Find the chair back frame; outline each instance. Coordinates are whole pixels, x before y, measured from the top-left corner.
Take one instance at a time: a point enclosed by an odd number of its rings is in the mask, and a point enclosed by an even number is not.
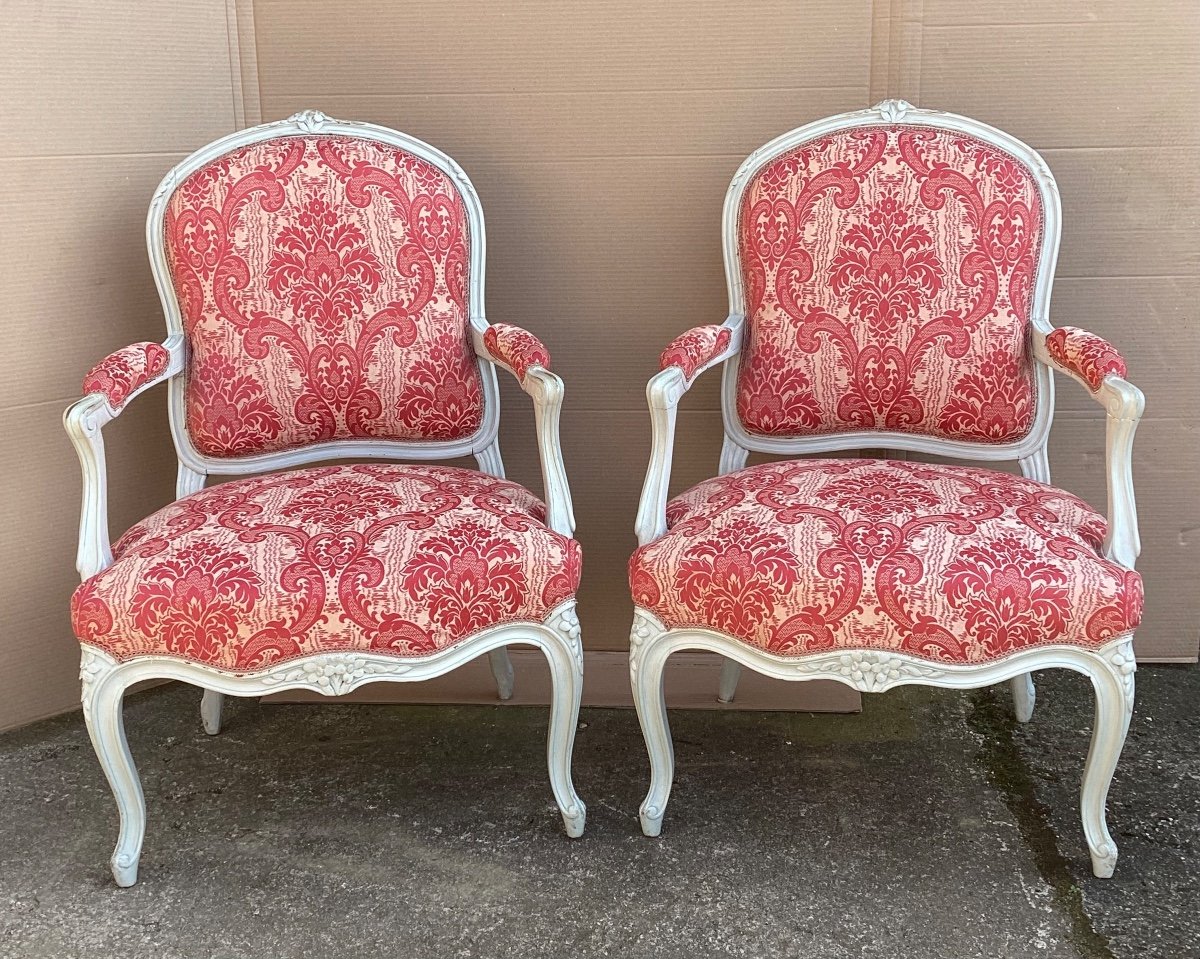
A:
[[[736,404],[741,350],[723,365],[722,407],[725,442],[721,472],[742,468],[748,450],[778,455],[799,455],[868,448],[908,451],[987,461],[1019,460],[1026,475],[1041,482],[1049,482],[1046,447],[1054,410],[1054,386],[1050,368],[1035,358],[1032,342],[1032,329],[1050,332],[1049,305],[1061,231],[1061,204],[1057,185],[1045,161],[1031,147],[1000,130],[973,119],[949,113],[920,109],[900,100],[888,100],[868,109],[829,117],[787,132],[754,151],[739,167],[726,194],[723,212],[723,251],[729,302],[727,324],[742,326],[742,343],[748,337],[745,294],[739,249],[739,215],[746,188],[766,164],[812,140],[843,130],[889,127],[931,128],[964,134],[1006,151],[1027,167],[1036,182],[1043,208],[1043,237],[1030,311],[1030,331],[1026,338],[1034,370],[1035,411],[1030,430],[1019,440],[1001,443],[972,442],[892,431],[858,430],[798,437],[772,437],[749,433],[740,421]]]
[[[193,173],[220,157],[250,144],[291,136],[343,136],[374,141],[404,150],[440,169],[450,178],[462,197],[469,225],[469,341],[474,342],[487,327],[484,306],[486,236],[481,201],[468,176],[450,156],[427,143],[400,131],[369,123],[335,120],[318,111],[306,110],[283,120],[245,129],[216,140],[187,157],[166,174],[153,195],[146,222],[147,252],[167,323],[168,341],[183,344],[182,368],[186,372],[188,344],[179,303],[168,264],[164,228],[166,212],[174,191]],[[227,458],[209,457],[196,450],[187,431],[185,405],[186,373],[170,377],[168,401],[171,432],[179,460],[178,496],[202,488],[205,475],[242,475],[282,469],[329,459],[431,460],[475,455],[483,472],[504,477],[497,437],[499,426],[499,392],[494,364],[479,356],[477,365],[482,385],[483,413],[480,428],[470,437],[452,440],[394,440],[360,437],[317,442],[299,448]]]

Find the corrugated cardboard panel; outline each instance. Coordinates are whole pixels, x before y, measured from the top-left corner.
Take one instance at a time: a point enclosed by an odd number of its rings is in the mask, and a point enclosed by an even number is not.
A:
[[[1192,455],[1198,439],[1195,421],[1181,410],[1181,415],[1161,416],[1149,411],[1137,433],[1135,476],[1143,551],[1137,564],[1144,581],[1146,596],[1145,614],[1134,643],[1140,657],[1165,661],[1194,661],[1200,629],[1200,593],[1196,588],[1196,571],[1200,566],[1200,503],[1194,493],[1196,468]],[[1082,413],[1063,413],[1055,423],[1051,448],[1051,475],[1055,484],[1077,493],[1103,512],[1106,500],[1103,447],[1098,441],[1104,428],[1102,418],[1087,410]]]
[[[1052,319],[1094,329],[1120,344],[1149,403],[1139,439],[1137,477],[1149,605],[1137,647],[1144,658],[1195,656],[1198,453],[1186,413],[1194,407],[1200,255],[1200,173],[1178,158],[1200,140],[1192,96],[1200,76],[1200,10],[1194,4],[1003,0],[984,5],[944,0],[756,0],[746,3],[557,2],[396,4],[383,0],[231,0],[210,4],[88,4],[18,0],[7,6],[0,44],[0,84],[4,84],[0,256],[16,279],[0,291],[0,410],[13,425],[0,444],[12,463],[4,482],[8,535],[0,564],[21,585],[2,610],[0,727],[70,706],[76,699],[74,653],[61,604],[70,587],[79,479],[57,416],[87,367],[115,345],[161,334],[162,324],[142,248],[142,219],[152,185],[180,155],[235,127],[309,106],[406,129],[443,147],[462,161],[482,194],[489,223],[489,316],[526,325],[544,337],[568,386],[564,439],[586,558],[581,610],[589,649],[619,651],[630,622],[624,567],[650,440],[643,389],[662,347],[677,331],[725,316],[718,219],[728,180],[746,153],[785,129],[889,95],[977,116],[1025,139],[1047,156],[1064,194],[1064,243]],[[151,395],[113,426],[114,530],[169,496],[172,479],[161,396]],[[1052,456],[1056,481],[1102,505],[1102,420],[1086,395],[1064,382]],[[710,373],[684,401],[673,486],[678,490],[714,472],[719,443],[718,376]],[[540,482],[527,397],[505,383],[504,451],[511,475],[537,489]]]
[[[0,579],[5,585],[0,627],[5,666],[0,675],[0,729],[76,707],[79,701],[79,648],[69,622],[68,599],[79,581],[75,569],[79,500],[79,465],[60,422],[65,401],[53,400],[3,411],[8,428],[0,432],[0,457],[6,465],[0,484],[0,528],[9,531],[0,547]],[[109,460],[111,528],[117,533],[173,499],[174,456],[168,433],[164,389],[158,388],[133,405],[104,432]]]
[[[1185,567],[1195,576],[1200,559],[1179,551],[1170,515],[1186,516],[1196,500],[1169,473],[1156,445],[1171,438],[1170,411],[1196,399],[1181,357],[1194,355],[1200,330],[1194,320],[1200,211],[1196,174],[1162,145],[1195,144],[1200,134],[1186,91],[1197,86],[1197,15],[1181,3],[1144,11],[1115,3],[1003,1],[983,6],[936,0],[876,0],[872,3],[608,4],[488,6],[467,1],[402,14],[378,0],[343,3],[341,21],[314,28],[316,6],[256,0],[260,85],[267,119],[307,105],[407,129],[446,148],[463,163],[483,198],[489,229],[488,315],[525,324],[544,338],[568,387],[563,435],[586,558],[581,604],[585,642],[592,650],[623,647],[629,612],[624,569],[650,440],[643,389],[662,347],[678,331],[726,313],[719,230],[722,197],[733,172],[746,154],[784,129],[888,95],[976,116],[1024,138],[1045,154],[1060,182],[1066,217],[1053,320],[1092,328],[1122,345],[1151,405],[1137,451],[1147,578]],[[1056,480],[1102,505],[1103,414],[1072,384],[1064,382],[1054,436]],[[718,375],[710,374],[684,399],[673,488],[682,489],[713,472],[719,446]],[[1138,636],[1142,656],[1195,655],[1196,631],[1176,628],[1195,612],[1184,599],[1165,594]],[[506,384],[505,454],[511,475],[537,488],[538,476],[524,397]]]
[[[0,433],[0,455],[4,462],[0,516],[5,533],[0,555],[5,601],[0,610],[0,729],[78,706],[78,648],[68,622],[67,600],[78,579],[74,570],[80,482],[78,464],[61,424],[62,410],[76,397],[85,370],[112,349],[143,338],[161,339],[165,331],[144,250],[144,216],[153,187],[181,155],[234,128],[232,70],[224,4],[181,4],[160,0],[136,4],[15,1],[4,6],[4,31],[0,36],[0,86],[4,87],[0,175],[0,257],[6,265],[6,282],[0,290],[0,410],[7,428]],[[136,403],[108,429],[112,529],[116,533],[172,498],[175,473],[163,393],[160,389]]]
[[[335,16],[327,0],[254,0],[261,88],[265,97],[313,91],[319,80],[320,92],[335,95],[466,92],[488,94],[514,91],[575,92],[706,89],[718,94],[737,88],[785,89],[804,81],[836,85],[865,85],[869,65],[871,5],[867,0],[744,0],[738,3],[645,2],[641,0],[569,3],[548,0],[502,3],[456,0],[437,3],[398,5],[387,0],[355,0],[338,4]]]
[[[1044,151],[1055,148],[1182,145],[1200,142],[1191,96],[1200,81],[1200,13],[1193,3],[1125,4],[1116,19],[1090,20],[1060,14],[1051,22],[1023,22],[1012,8],[1025,5],[1004,0],[977,7],[988,11],[988,23],[964,25],[926,20],[921,45],[920,104],[983,118]],[[949,4],[970,19],[974,4]],[[1060,8],[1060,4],[1041,4],[1042,15]]]
[[[474,93],[327,95],[318,89],[265,98],[262,105],[269,116],[286,116],[317,102],[331,115],[393,125],[402,119],[405,131],[433,143],[450,154],[471,174],[483,163],[527,164],[532,162],[710,156],[734,159],[735,164],[764,140],[788,128],[787,114],[803,118],[814,108],[831,114],[860,107],[863,97],[862,85],[830,86],[822,84],[811,87],[797,86],[775,90],[748,88],[724,91],[724,122],[717,124],[695,123],[711,105],[713,91],[689,89],[542,93],[519,91],[482,96]],[[589,117],[586,125],[576,122],[581,115]]]
[[[0,140],[0,157],[32,157],[191,151],[197,145],[230,131],[232,101],[224,2],[179,3],[174,0],[144,0],[138,3],[81,3],[76,0],[6,0],[3,9],[4,30],[0,34],[0,121],[5,133]]]
[[[148,198],[166,170],[183,157],[177,154],[160,155],[94,156],[7,159],[3,163],[5,216],[20,228],[0,231],[0,257],[22,281],[3,291],[5,310],[11,321],[0,325],[0,355],[8,359],[0,385],[0,408],[44,400],[74,398],[86,371],[110,351],[140,340],[162,340],[166,328],[147,262],[144,227]],[[47,340],[31,341],[34,329],[54,338],[54,349],[46,348]],[[46,182],[55,183],[53,204],[47,202]],[[68,442],[58,427],[54,440]]]
[[[1177,276],[1121,277],[1060,277],[1055,284],[1050,318],[1057,325],[1073,325],[1094,331],[1122,347],[1127,358],[1131,380],[1145,385],[1148,392],[1148,415],[1178,415],[1184,417],[1200,403],[1200,378],[1193,373],[1200,350],[1200,324],[1197,320],[1197,306],[1200,302],[1200,277]],[[1102,411],[1084,389],[1060,378],[1055,401],[1060,419],[1065,411],[1084,411],[1096,418],[1096,431],[1104,430]],[[1141,453],[1144,437],[1139,433],[1137,450]],[[1093,431],[1093,440],[1103,434]]]

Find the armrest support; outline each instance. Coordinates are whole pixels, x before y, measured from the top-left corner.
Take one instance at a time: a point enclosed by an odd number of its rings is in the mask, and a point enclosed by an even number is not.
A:
[[[549,370],[550,359],[548,351],[536,336],[519,327],[507,324],[491,324],[482,331],[472,325],[476,354],[511,372],[533,401],[537,440],[547,509],[547,526],[568,538],[574,535],[575,524],[572,502],[561,450],[560,427],[561,410],[565,389],[562,379]]]
[[[651,453],[635,525],[639,546],[651,542],[666,533],[666,506],[670,481],[678,403],[702,372],[738,354],[741,347],[744,316],[732,313],[721,326],[705,326],[690,330],[673,340],[660,357],[661,370],[649,380],[646,391],[652,426]]]
[[[1054,329],[1041,322],[1033,330],[1034,355],[1041,362],[1081,384],[1106,411],[1107,531],[1103,546],[1104,556],[1131,570],[1141,550],[1132,473],[1132,452],[1134,437],[1145,403],[1142,391],[1126,380],[1126,365],[1118,351],[1099,336],[1071,327]]]
[[[184,346],[183,335],[174,335],[162,344],[140,343],[112,354],[92,369],[85,378],[83,386],[86,395],[64,411],[64,426],[80,460],[83,484],[77,565],[82,580],[95,575],[112,564],[107,513],[107,479],[102,428],[118,416],[133,397],[179,373],[183,369]]]

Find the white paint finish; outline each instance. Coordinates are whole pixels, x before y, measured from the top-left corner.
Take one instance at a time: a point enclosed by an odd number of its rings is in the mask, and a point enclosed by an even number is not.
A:
[[[772,678],[794,681],[821,679],[839,681],[861,692],[883,692],[901,685],[919,684],[958,689],[978,688],[1020,678],[1037,669],[1064,668],[1083,673],[1091,679],[1097,696],[1096,721],[1082,785],[1081,806],[1082,821],[1096,877],[1111,877],[1118,854],[1107,826],[1104,807],[1107,793],[1126,734],[1133,706],[1135,661],[1131,636],[1122,637],[1095,651],[1067,645],[1049,645],[1022,650],[1001,660],[979,664],[941,664],[890,651],[839,650],[797,657],[777,656],[710,629],[667,629],[652,613],[637,607],[631,634],[630,671],[636,706],[651,763],[651,786],[639,814],[644,835],[659,836],[673,780],[674,757],[662,685],[663,670],[670,655],[683,650],[714,652]]]
[[[748,451],[795,456],[871,447],[988,461],[1018,460],[1025,477],[1049,484],[1047,442],[1055,405],[1052,368],[1080,382],[1079,378],[1055,364],[1045,348],[1045,336],[1053,329],[1047,318],[1061,227],[1060,201],[1055,181],[1041,157],[1025,144],[989,126],[964,117],[914,108],[894,99],[867,110],[828,118],[787,133],[752,153],[735,174],[724,203],[723,238],[730,313],[724,324],[734,331],[729,348],[711,364],[724,361],[722,404],[725,432],[719,468],[722,475],[745,467]],[[1034,173],[1044,209],[1044,239],[1032,304],[1031,342],[1035,362],[1036,410],[1030,433],[1016,442],[984,444],[881,431],[857,431],[817,436],[774,438],[749,434],[736,414],[737,369],[746,307],[737,244],[737,219],[745,186],[766,163],[806,142],[837,130],[905,123],[956,131],[995,145],[1020,159]],[[834,679],[866,693],[912,682],[966,689],[1009,680],[1018,721],[1031,720],[1036,696],[1031,671],[1056,666],[1083,672],[1091,678],[1097,694],[1097,722],[1083,784],[1082,816],[1096,876],[1111,876],[1117,853],[1104,821],[1104,802],[1133,708],[1133,636],[1121,637],[1099,651],[1068,645],[1036,646],[987,664],[940,665],[903,654],[849,649],[785,659],[765,652],[727,635],[705,629],[668,629],[646,610],[635,609],[630,655],[631,680],[652,766],[652,785],[640,812],[644,834],[658,836],[673,774],[673,754],[661,686],[666,658],[679,649],[713,651],[726,657],[717,692],[720,702],[733,701],[741,669],[746,666],[778,679]],[[1108,530],[1103,555],[1132,570],[1140,548],[1132,476],[1132,442],[1144,403],[1140,390],[1117,376],[1108,376],[1093,397],[1107,410],[1106,469],[1108,484]],[[678,404],[693,384],[675,367],[652,376],[646,390],[652,427],[652,448],[635,527],[640,546],[663,536]]]
[[[211,736],[218,735],[221,730],[222,714],[224,702],[224,694],[211,690],[205,690],[202,696],[200,712],[204,731]]]
[[[335,121],[313,110],[286,119],[229,135],[195,152],[167,174],[153,196],[147,221],[147,240],[153,272],[167,321],[168,368],[132,394],[117,410],[100,394],[91,394],[71,405],[63,422],[79,457],[84,481],[76,568],[85,580],[113,564],[107,516],[108,491],[102,430],[135,396],[162,382],[168,382],[171,426],[179,462],[176,493],[179,498],[201,490],[210,474],[242,475],[289,468],[332,458],[442,459],[474,454],[482,471],[503,478],[504,469],[498,443],[499,394],[494,363],[481,342],[488,324],[483,313],[485,237],[481,205],[468,177],[448,155],[403,133],[371,125]],[[471,329],[485,395],[483,422],[477,434],[464,440],[404,442],[367,439],[338,440],[297,449],[234,459],[209,458],[196,451],[185,430],[184,379],[188,347],[164,249],[163,224],[166,208],[175,187],[198,168],[229,151],[269,138],[318,134],[370,138],[412,152],[447,173],[461,193],[469,220]],[[487,652],[501,700],[513,696],[513,669],[505,648],[508,643],[527,643],[542,649],[551,667],[552,691],[548,762],[552,788],[569,836],[582,835],[586,812],[571,783],[570,761],[582,689],[583,654],[573,599],[557,607],[543,623],[514,623],[485,630],[443,651],[412,659],[343,652],[317,654],[252,673],[238,674],[162,656],[139,656],[121,663],[84,644],[82,672],[84,715],[99,758],[115,794],[121,816],[120,835],[111,865],[118,885],[134,884],[146,818],[141,788],[123,733],[121,706],[126,688],[146,679],[178,679],[204,688],[200,709],[203,728],[212,736],[220,731],[223,695],[254,696],[283,689],[304,689],[335,696],[371,681],[417,681],[441,675]],[[564,389],[561,378],[539,366],[527,371],[521,386],[532,398],[550,528],[566,536],[574,535],[574,514],[561,451],[559,422]]]
[[[587,809],[574,790],[571,773],[571,761],[583,679],[583,653],[573,599],[558,606],[542,623],[511,623],[485,630],[452,647],[420,658],[402,658],[369,652],[343,652],[319,654],[285,662],[252,673],[234,673],[164,656],[139,656],[121,663],[94,647],[83,645],[81,664],[82,700],[85,720],[98,757],[115,796],[120,816],[119,838],[111,861],[114,878],[121,887],[135,884],[146,823],[145,804],[140,781],[123,731],[122,706],[125,691],[135,683],[152,679],[178,680],[205,688],[205,709],[212,695],[258,696],[284,690],[307,690],[327,696],[343,695],[369,682],[414,682],[441,676],[473,658],[499,650],[512,643],[535,646],[543,652],[550,667],[553,692],[547,746],[547,758],[551,787],[569,837],[582,836]]]

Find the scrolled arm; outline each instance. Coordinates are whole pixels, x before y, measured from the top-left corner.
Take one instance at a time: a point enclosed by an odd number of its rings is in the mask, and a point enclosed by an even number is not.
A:
[[[565,388],[561,378],[549,370],[550,359],[548,351],[535,335],[519,327],[508,324],[489,324],[482,331],[473,326],[476,354],[511,372],[533,401],[537,440],[547,509],[547,523],[551,529],[565,536],[573,536],[575,527],[572,501],[562,455],[560,433],[560,417]]]
[[[84,380],[83,390],[86,395],[68,408],[64,415],[64,426],[80,460],[83,484],[77,565],[81,578],[86,580],[112,564],[107,513],[107,481],[102,427],[119,415],[133,397],[180,372],[183,366],[184,348],[182,335],[175,335],[162,344],[142,343],[117,351],[91,369]]]
[[[1140,540],[1132,471],[1132,451],[1134,438],[1145,404],[1143,392],[1125,379],[1127,372],[1125,362],[1118,351],[1101,337],[1073,327],[1051,328],[1046,322],[1035,325],[1033,340],[1035,357],[1046,365],[1080,383],[1106,411],[1107,531],[1102,550],[1106,557],[1132,570],[1140,551]]]
[[[648,381],[646,390],[652,428],[652,447],[635,526],[640,546],[651,542],[666,533],[666,505],[670,480],[678,403],[702,372],[727,360],[740,351],[744,316],[732,313],[723,324],[694,328],[675,338],[660,356],[660,371]]]

